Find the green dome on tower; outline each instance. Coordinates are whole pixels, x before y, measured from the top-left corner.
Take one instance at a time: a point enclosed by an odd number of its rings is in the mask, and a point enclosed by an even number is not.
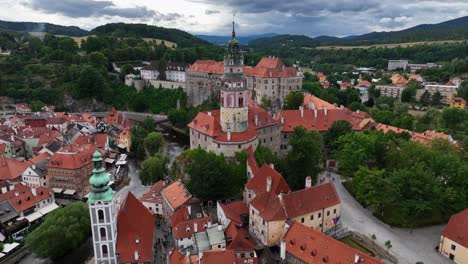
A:
[[[92,176],[90,177],[89,182],[92,188],[92,190],[88,199],[88,204],[92,204],[98,201],[107,202],[111,201],[115,192],[115,191],[110,188],[109,183],[111,178],[109,174],[105,170],[102,166],[102,159],[101,154],[97,149],[93,156],[93,161],[95,167],[92,172]]]

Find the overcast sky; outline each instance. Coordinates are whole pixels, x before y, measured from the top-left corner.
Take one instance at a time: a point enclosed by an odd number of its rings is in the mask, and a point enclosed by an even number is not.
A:
[[[213,0],[29,0],[0,0],[0,20],[46,22],[64,25],[75,25],[88,30],[100,25],[113,22],[147,23],[153,25],[176,28],[197,34],[229,35],[232,18],[235,13],[238,35],[260,34],[273,32],[277,33],[300,34],[315,36],[323,35],[342,36],[378,31],[398,30],[423,23],[436,23],[468,15],[468,0],[285,0],[227,0],[223,1]]]

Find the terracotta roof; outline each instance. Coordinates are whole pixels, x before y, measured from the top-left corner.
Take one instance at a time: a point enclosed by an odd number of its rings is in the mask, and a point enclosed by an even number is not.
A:
[[[46,124],[49,125],[60,125],[65,123],[68,121],[65,118],[61,117],[51,117],[53,118],[48,118]]]
[[[223,210],[226,217],[232,221],[231,223],[234,222],[239,225],[243,224],[242,223],[241,216],[243,215],[247,215],[249,214],[249,210],[247,206],[242,202],[244,201],[238,201],[227,204],[224,204],[220,203],[220,206]]]
[[[160,180],[155,184],[146,192],[144,193],[140,199],[140,201],[154,203],[162,203],[163,201],[163,199],[161,195],[161,191],[163,190],[164,186],[164,181]]]
[[[348,82],[343,82],[340,84],[340,88],[343,89],[348,88],[346,87],[351,87],[354,85],[352,83]]]
[[[423,144],[428,145],[432,140],[437,138],[449,140],[450,142],[450,136],[444,133],[427,130],[421,133],[415,132],[405,129],[380,123],[376,125],[375,129],[381,131],[386,134],[388,131],[392,131],[396,133],[401,133],[406,132],[410,134],[411,136],[411,140]],[[455,141],[451,141],[451,143],[456,143]]]
[[[225,235],[226,239],[230,238],[230,242],[227,243],[226,250],[233,250],[236,252],[254,251],[256,244],[255,240],[251,236],[246,228],[240,226],[235,224],[236,223],[231,222],[228,226],[225,231]]]
[[[36,164],[46,159],[50,159],[51,156],[50,156],[48,152],[44,152],[40,154],[36,156],[35,155],[32,159],[28,160],[34,164]]]
[[[352,126],[353,130],[358,131],[362,131],[369,122],[371,123],[375,122],[371,119],[370,115],[365,112],[360,111],[354,112],[346,108],[338,108],[334,109],[327,109],[327,113],[325,116],[325,109],[317,110],[317,118],[314,114],[314,110],[304,109],[304,115],[302,118],[300,110],[281,110],[276,119],[281,121],[281,117],[284,117],[283,132],[292,132],[295,127],[301,126],[309,130],[313,129],[321,132],[323,131],[327,131],[335,121],[342,120],[348,121]]]
[[[319,71],[316,75],[318,79],[325,78],[327,77],[324,73],[320,72]]]
[[[263,166],[254,174],[252,179],[245,184],[245,188],[254,191],[258,195],[267,192],[266,187],[267,189],[267,178],[270,177],[272,182],[271,187],[271,192],[277,195],[282,192],[286,193],[290,191],[289,185],[287,183],[280,173],[279,173],[268,165],[263,163]]]
[[[172,264],[191,264],[189,256],[182,254],[177,248],[173,248],[169,254],[169,263]]]
[[[283,193],[276,195],[270,192],[258,195],[252,200],[251,205],[255,208],[260,211],[260,215],[264,220],[269,221],[292,218],[307,214],[321,209],[330,207],[339,204],[340,200],[332,183],[325,184],[293,192]]]
[[[180,223],[189,220],[189,216],[190,217],[188,209],[186,205],[183,205],[176,209],[170,218],[171,227],[174,227],[178,225]]]
[[[22,193],[17,196],[15,195],[9,199],[10,204],[14,207],[17,212],[23,212],[23,211],[33,207],[38,203],[51,197],[52,197],[52,195],[51,191],[47,188],[43,187],[39,187],[35,189],[36,195],[34,195],[32,189],[28,186],[28,190]],[[12,190],[13,193],[17,192],[17,190]]]
[[[109,124],[117,124],[118,120],[118,111],[113,107],[106,117],[105,117],[102,119],[104,123]]]
[[[207,250],[209,251],[204,251],[200,261],[200,264],[221,264],[219,263],[228,264],[236,264],[236,259],[234,251],[230,250],[221,251],[213,250]]]
[[[311,108],[315,107],[315,109],[322,109],[325,107],[327,107],[327,109],[334,109],[338,108],[337,106],[319,98],[311,94],[305,94],[303,104],[304,108],[309,109],[313,109]]]
[[[28,167],[32,165],[32,162],[28,161],[20,161],[12,159],[5,157],[0,157],[0,180],[14,180],[20,178],[22,174]]]
[[[250,146],[246,149],[247,157],[247,163],[250,168],[251,169],[253,174],[255,174],[259,167],[259,166],[255,157],[254,150],[252,145],[248,145]]]
[[[179,181],[177,181],[164,188],[161,192],[161,194],[171,206],[174,210],[178,208],[180,206],[184,204],[192,198],[192,196],[185,187],[184,184]]]
[[[172,228],[174,237],[175,239],[179,239],[191,237],[195,233],[195,224],[197,224],[197,232],[201,232],[204,231],[204,226],[208,226],[208,223],[212,223],[213,219],[210,217],[204,217],[202,218],[190,219],[179,223]]]
[[[119,255],[120,253],[120,260],[122,263],[147,262],[152,262],[153,258],[153,242],[155,230],[155,219],[151,212],[130,192],[129,192],[125,200],[118,213],[117,227],[118,233],[116,250]],[[136,261],[135,256],[137,252],[138,258]],[[139,240],[138,243],[135,241]]]
[[[356,257],[359,263],[374,264],[383,264],[384,262],[377,259],[349,246],[322,233],[297,222],[293,222],[287,231],[283,239],[285,241],[287,253],[292,255],[306,263],[323,263],[326,258],[326,263],[355,263]]]
[[[280,69],[284,67],[285,66],[281,59],[277,57],[263,57],[256,66],[256,67],[261,68],[269,68]]]
[[[223,74],[224,72],[224,64],[223,62],[219,62],[212,60],[198,60],[187,69],[188,72],[201,72],[208,73]]]
[[[283,193],[283,198],[284,208],[288,217],[296,217],[325,208],[326,208],[340,204],[340,199],[338,195],[332,182],[327,183],[296,191],[284,194]]]
[[[3,187],[7,187],[7,191],[3,193],[0,194],[0,202],[5,201],[15,196],[16,192],[17,193],[21,194],[26,192],[31,189],[23,183],[18,183],[11,186],[1,186]]]
[[[360,81],[357,85],[357,87],[366,87],[368,88],[372,86],[372,85],[369,81],[365,80]]]
[[[82,116],[82,118],[90,124],[94,126],[96,126],[99,122],[100,120],[94,116],[87,113],[84,113],[80,116]]]
[[[257,134],[256,129],[269,126],[275,125],[279,125],[279,121],[274,119],[267,111],[261,108],[249,108],[248,119],[248,131],[236,133],[232,132],[231,134],[231,138],[230,142],[240,142],[251,141],[257,138]],[[201,112],[187,125],[191,128],[201,133],[214,138],[215,141],[220,142],[227,142],[227,133],[222,131],[220,123],[220,110],[215,110],[210,112]],[[259,123],[255,124],[255,116],[259,117],[258,118],[258,122]]]
[[[107,134],[102,133],[102,134],[85,135],[81,135],[76,138],[73,142],[73,144],[81,145],[90,144],[94,145],[99,148],[104,149],[105,149],[106,143],[108,142],[108,138]]]
[[[442,236],[446,237],[452,240],[466,248],[468,248],[468,208],[456,214],[452,215],[448,223],[442,231]]]
[[[93,162],[92,160],[92,156],[96,149],[95,145],[89,144],[85,144],[87,145],[75,146],[71,145],[65,148],[58,152],[52,157],[47,166],[49,168],[74,169],[78,169],[83,167]]]

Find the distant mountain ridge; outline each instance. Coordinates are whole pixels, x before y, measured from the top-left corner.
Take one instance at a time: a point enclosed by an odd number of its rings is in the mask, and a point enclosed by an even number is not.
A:
[[[75,26],[67,26],[57,25],[49,23],[25,22],[19,22],[1,21],[0,19],[0,31],[11,31],[34,32],[45,32],[54,35],[66,35],[75,37],[79,37],[88,35],[89,33],[88,31]]]
[[[360,45],[385,44],[411,42],[426,41],[455,40],[468,39],[468,16],[459,18],[435,24],[423,24],[399,31],[381,32],[372,32],[360,35],[355,35],[347,36],[342,38],[326,36],[312,37],[301,35],[279,35],[268,38],[260,38],[249,42],[249,46],[256,48],[276,48],[288,46],[291,47],[311,47],[323,45]]]
[[[223,45],[228,43],[232,36],[207,35],[196,35],[196,36],[209,42],[218,45]],[[280,34],[274,33],[266,33],[264,34],[255,35],[241,36],[237,36],[237,38],[240,43],[241,44],[245,45],[254,40],[261,38],[266,38],[273,37],[278,35]]]

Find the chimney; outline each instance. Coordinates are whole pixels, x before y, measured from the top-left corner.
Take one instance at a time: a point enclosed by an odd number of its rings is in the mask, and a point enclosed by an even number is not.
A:
[[[340,105],[340,109],[344,109],[344,106],[342,105]]]
[[[190,214],[191,216],[191,205],[188,205],[187,208],[189,216]]]
[[[224,227],[220,224],[218,224],[217,229],[218,231],[222,231],[222,227]]]
[[[301,106],[299,108],[301,114],[301,118],[305,117],[304,116],[304,108],[305,107]]]
[[[323,107],[324,115],[327,116],[327,112],[328,110],[326,106]]]
[[[312,178],[311,176],[307,176],[306,179],[305,184],[305,188],[310,188],[312,185]]]
[[[268,176],[266,182],[266,191],[269,192],[271,191],[272,180],[270,176]]]
[[[258,113],[255,113],[254,119],[255,121],[255,125],[258,126]]]
[[[318,113],[317,109],[314,109],[314,117],[317,118]]]
[[[231,131],[229,127],[227,130],[227,140],[230,141],[231,141]]]
[[[197,233],[198,231],[198,223],[194,223],[194,233]]]
[[[208,113],[208,116],[212,116],[212,112],[210,111],[206,112]]]
[[[286,242],[283,238],[283,240],[281,240],[280,245],[280,256],[281,260],[285,260],[286,256]]]
[[[207,221],[209,222],[206,224],[208,224],[208,228],[212,227],[211,226],[211,221]]]
[[[357,254],[355,254],[354,263],[357,263],[355,264],[359,263],[360,259],[360,256]]]
[[[37,196],[36,188],[32,187],[31,190],[33,196]]]
[[[359,108],[358,110],[357,108],[356,113],[358,113],[359,115],[360,111]]]
[[[32,166],[33,171],[34,170],[36,169],[35,164],[32,165]]]
[[[275,169],[275,167],[274,163],[271,163],[269,164],[270,168]]]
[[[281,123],[284,124],[284,117],[285,116],[281,115]]]
[[[15,185],[13,184],[14,185],[10,185],[10,191],[15,189]]]
[[[139,254],[137,250],[135,250],[134,255],[134,257],[136,261],[139,260]]]

